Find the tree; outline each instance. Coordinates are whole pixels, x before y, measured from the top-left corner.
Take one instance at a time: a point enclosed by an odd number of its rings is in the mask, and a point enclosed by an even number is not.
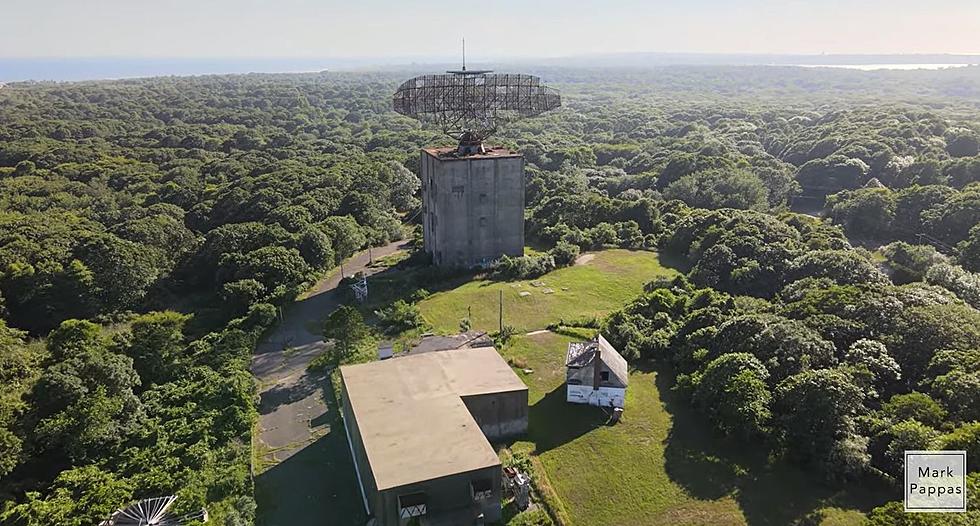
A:
[[[892,281],[898,284],[903,284],[915,281],[922,281],[932,266],[947,261],[947,258],[938,252],[931,245],[912,245],[902,241],[898,241],[881,247],[880,252],[885,258],[884,266],[889,270]]]
[[[939,434],[936,430],[916,420],[905,420],[893,424],[884,432],[883,436],[876,437],[876,441],[880,442],[883,447],[881,458],[876,458],[876,465],[882,467],[885,472],[890,474],[897,479],[901,477],[904,470],[904,451],[931,450],[936,448]]]
[[[968,270],[974,272],[980,272],[980,224],[972,227],[969,232],[968,237],[958,244],[959,255],[959,259],[963,267]]]
[[[956,368],[946,374],[937,377],[932,381],[930,390],[934,398],[940,401],[954,419],[958,421],[980,421],[980,371],[972,371],[960,368]]]
[[[35,163],[29,160],[24,160],[17,163],[13,172],[15,176],[27,176],[32,175],[36,171],[36,167]]]
[[[92,289],[88,293],[100,311],[111,312],[135,307],[138,302],[142,300],[151,284],[155,281],[161,271],[154,263],[150,254],[139,245],[112,235],[99,235],[83,241],[76,251],[76,256],[92,273],[94,280]]]
[[[145,386],[169,381],[177,375],[185,365],[182,354],[186,345],[183,330],[188,316],[172,311],[148,313],[137,318],[131,324],[129,343],[125,353],[132,358],[134,366],[141,379],[141,384]]]
[[[897,341],[889,347],[890,353],[899,364],[906,381],[911,385],[924,379],[931,359],[941,350],[968,350],[980,347],[980,311],[961,303],[913,306],[900,310],[893,321]]]
[[[341,362],[352,357],[370,336],[370,330],[364,322],[361,314],[356,308],[344,305],[333,311],[328,317],[324,325],[323,332],[325,337],[334,341],[334,349],[333,353],[336,361]]]
[[[895,218],[897,202],[895,194],[889,188],[864,188],[832,195],[827,198],[827,205],[830,209],[830,215],[835,223],[843,225],[847,233],[852,236],[861,236],[876,239],[887,239],[893,236],[892,223]]]
[[[847,189],[854,189],[866,183],[870,169],[869,165],[861,159],[853,158],[848,158],[842,155],[835,154],[825,158],[810,160],[801,166],[797,175],[797,179],[806,194],[828,195]]]
[[[719,431],[725,434],[735,434],[745,439],[764,434],[771,415],[770,410],[771,394],[766,381],[769,375],[767,370],[755,356],[745,353],[729,353],[721,356],[709,363],[703,372],[698,375],[694,389],[693,401],[708,417],[712,425]]]
[[[334,254],[337,260],[342,260],[348,258],[356,251],[362,248],[366,244],[366,239],[359,224],[351,216],[330,216],[317,226],[324,230],[332,241]]]
[[[980,459],[980,422],[970,422],[959,426],[949,433],[939,438],[938,448],[946,450],[962,450],[967,452],[968,465],[967,467],[969,472],[980,472],[980,461],[975,459]]]
[[[47,496],[43,497],[39,492],[27,492],[27,501],[6,509],[0,515],[0,522],[13,526],[38,526],[52,524],[67,526],[88,526],[100,523],[114,511],[132,500],[133,488],[130,482],[94,465],[63,471],[55,480]]]
[[[973,131],[961,129],[949,132],[947,136],[947,140],[946,151],[953,157],[971,157],[980,154],[980,135]]]
[[[663,194],[669,199],[678,199],[693,207],[714,209],[719,208],[733,208],[759,210],[768,210],[768,191],[758,176],[746,170],[719,170],[715,169],[697,172],[680,178],[669,185]]]
[[[884,344],[873,340],[861,339],[853,343],[844,354],[844,362],[857,367],[863,367],[871,373],[874,382],[878,387],[886,388],[901,379],[901,370],[899,365],[888,353]]]
[[[711,356],[719,356],[729,353],[748,353],[756,357],[764,365],[770,376],[769,380],[772,386],[790,376],[809,369],[835,365],[834,346],[801,322],[770,314],[749,314],[735,317],[721,324],[711,343]]]
[[[221,294],[222,298],[233,311],[237,313],[243,313],[252,305],[267,297],[267,289],[263,284],[253,279],[244,279],[227,283],[222,286]]]
[[[777,386],[774,399],[774,418],[785,438],[786,447],[805,461],[815,463],[827,471],[835,468],[828,463],[839,442],[851,438],[855,433],[855,418],[863,409],[864,394],[849,374],[839,369],[819,369],[804,371],[788,378]]]
[[[867,256],[853,250],[822,250],[807,252],[793,260],[788,271],[788,282],[809,277],[814,278],[827,277],[840,284],[857,284],[884,285],[888,283],[888,279]]]
[[[900,422],[908,420],[915,420],[930,427],[938,428],[946,421],[947,413],[940,405],[927,394],[916,392],[901,394],[896,394],[883,405],[881,412],[894,422]]]
[[[974,273],[966,271],[962,267],[941,262],[930,266],[924,276],[927,283],[940,286],[952,292],[958,297],[975,308],[980,309],[980,273]]]
[[[421,182],[417,176],[403,165],[399,163],[392,162],[387,164],[387,169],[390,170],[390,178],[392,182],[391,191],[391,200],[392,204],[397,210],[404,211],[414,210],[420,206],[420,201],[415,196],[421,186]]]
[[[297,247],[304,260],[311,268],[318,269],[328,268],[334,265],[335,261],[335,256],[332,244],[332,240],[321,230],[311,226],[304,226],[297,235],[298,238]]]
[[[279,287],[291,287],[300,283],[305,279],[310,269],[298,250],[279,246],[267,246],[253,251],[231,260],[235,268],[234,275],[236,280],[253,279],[262,284],[267,290],[272,291]]]
[[[142,420],[142,406],[133,389],[140,385],[140,379],[133,367],[132,359],[112,351],[107,340],[93,323],[68,320],[53,332],[49,339],[49,350],[54,359],[42,373],[30,396],[30,402],[35,409],[38,423],[34,431],[43,452],[64,454],[75,463],[92,462],[118,452],[125,442],[137,432]]]

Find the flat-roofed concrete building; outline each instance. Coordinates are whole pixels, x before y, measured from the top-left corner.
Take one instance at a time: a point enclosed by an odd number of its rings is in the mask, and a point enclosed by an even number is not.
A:
[[[341,367],[343,410],[347,435],[366,509],[378,525],[403,525],[414,517],[424,518],[423,524],[476,524],[501,519],[501,464],[489,440],[497,440],[527,432],[528,389],[492,346],[417,353],[383,361]]]
[[[489,148],[479,153],[460,155],[457,147],[427,148],[421,150],[421,173],[424,214],[423,222],[424,248],[436,266],[464,267],[487,266],[504,255],[521,256],[524,250],[524,202],[525,194],[524,159],[521,154],[504,148]]]

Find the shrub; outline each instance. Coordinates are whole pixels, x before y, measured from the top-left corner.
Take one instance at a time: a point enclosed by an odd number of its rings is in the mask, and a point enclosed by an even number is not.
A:
[[[495,277],[507,279],[525,279],[537,277],[556,269],[555,260],[550,254],[536,256],[530,256],[510,257],[505,255],[493,266],[492,275]]]
[[[576,245],[560,240],[550,252],[554,260],[556,266],[561,267],[572,266],[580,253],[580,248]]]
[[[495,339],[498,347],[501,347],[509,341],[512,336],[519,334],[516,328],[512,326],[508,325],[504,325],[502,330],[495,334]]]
[[[416,304],[407,302],[403,300],[397,300],[389,306],[375,312],[380,324],[386,331],[395,332],[418,328],[424,326],[424,320],[419,309]]]

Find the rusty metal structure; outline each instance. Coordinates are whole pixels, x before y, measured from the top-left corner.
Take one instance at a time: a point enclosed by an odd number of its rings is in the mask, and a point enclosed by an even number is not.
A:
[[[525,74],[495,74],[488,70],[468,71],[464,68],[440,74],[424,75],[413,78],[401,84],[393,97],[393,105],[396,112],[422,121],[440,126],[443,132],[458,141],[460,154],[484,153],[482,142],[506,122],[513,119],[536,116],[560,106],[561,102],[558,90],[542,85],[539,77]]]

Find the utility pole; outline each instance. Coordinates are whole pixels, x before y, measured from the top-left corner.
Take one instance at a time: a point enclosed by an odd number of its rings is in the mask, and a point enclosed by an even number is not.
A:
[[[373,264],[373,260],[372,249],[369,245],[369,250],[368,248],[369,254],[369,264]]]
[[[343,261],[341,261],[340,266],[341,274],[343,280],[345,277],[345,275]]]
[[[503,299],[502,301],[503,294],[501,289],[499,292],[499,331],[502,335],[503,329]]]

